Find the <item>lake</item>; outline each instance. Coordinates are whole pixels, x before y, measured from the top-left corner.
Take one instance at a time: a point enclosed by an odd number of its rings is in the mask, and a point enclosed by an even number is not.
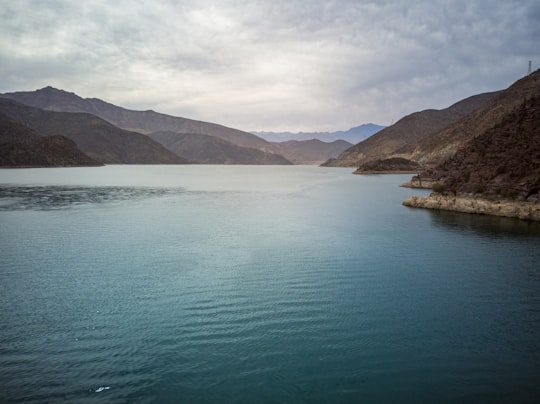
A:
[[[408,196],[426,192],[398,187],[409,175],[354,176],[351,169],[296,166],[125,166],[0,170],[0,402],[222,403],[539,402],[540,392],[540,225],[521,220],[411,209],[400,205]]]

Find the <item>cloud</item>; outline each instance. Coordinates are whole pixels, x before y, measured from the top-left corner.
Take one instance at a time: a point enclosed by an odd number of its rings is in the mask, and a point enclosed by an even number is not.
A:
[[[216,122],[246,130],[338,130],[368,122],[386,124],[416,110],[445,107],[472,94],[504,88],[526,73],[528,59],[540,60],[537,44],[540,39],[540,5],[535,0],[482,2],[478,1],[428,1],[422,2],[388,1],[263,1],[129,1],[125,0],[73,2],[66,0],[45,2],[26,0],[6,3],[0,11],[0,73],[4,79],[0,91],[30,90],[51,85],[89,97],[97,97],[134,109],[151,109],[182,116]]]

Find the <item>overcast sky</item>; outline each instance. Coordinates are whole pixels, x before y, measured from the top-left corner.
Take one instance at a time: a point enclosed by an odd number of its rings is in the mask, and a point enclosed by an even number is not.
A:
[[[533,60],[533,69],[540,67],[540,0],[373,1],[363,0],[263,0],[255,1],[155,0],[145,1],[123,0],[47,0],[0,0],[0,92],[34,90],[49,85],[87,97],[95,97],[132,109],[149,109],[184,117],[214,122],[245,130],[302,131],[342,130],[367,122],[387,125],[412,112],[429,108],[443,108],[471,95],[505,88],[527,73],[528,61]]]

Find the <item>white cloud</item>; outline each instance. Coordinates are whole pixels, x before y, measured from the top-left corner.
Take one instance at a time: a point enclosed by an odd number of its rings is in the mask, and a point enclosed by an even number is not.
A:
[[[51,85],[89,97],[98,97],[129,108],[151,109],[182,116],[216,122],[247,130],[337,130],[368,122],[386,124],[416,110],[445,107],[472,94],[506,87],[525,73],[529,59],[540,61],[537,44],[540,40],[540,5],[535,1],[493,1],[487,6],[481,1],[429,1],[421,2],[387,1],[225,1],[99,1],[73,2],[1,1],[5,3],[0,10],[0,91],[30,90]]]

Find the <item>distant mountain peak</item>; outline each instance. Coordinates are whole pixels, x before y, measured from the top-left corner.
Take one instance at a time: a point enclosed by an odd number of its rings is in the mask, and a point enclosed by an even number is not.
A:
[[[82,98],[72,92],[64,91],[66,90],[56,88],[51,86],[47,86],[43,88],[36,90],[36,92],[49,93],[68,94],[66,95],[74,96],[80,98]]]
[[[353,127],[345,131],[323,132],[267,132],[263,131],[259,132],[252,132],[252,133],[269,141],[276,142],[283,142],[291,140],[303,141],[307,140],[316,139],[327,143],[339,140],[343,140],[352,144],[356,144],[368,138],[386,127],[372,123],[368,123]]]

